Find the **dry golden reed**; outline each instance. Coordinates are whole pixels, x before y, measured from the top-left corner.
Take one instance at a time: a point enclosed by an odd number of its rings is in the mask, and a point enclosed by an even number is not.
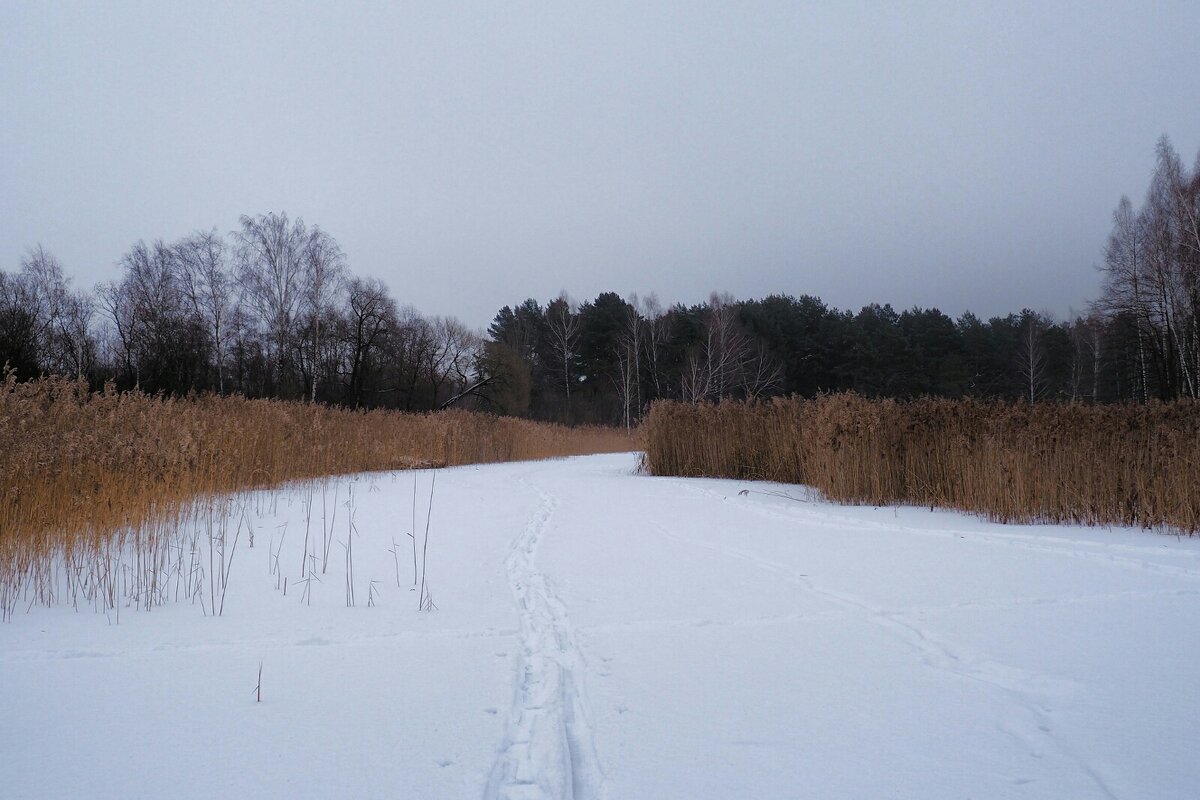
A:
[[[754,404],[727,402],[716,406],[657,402],[642,427],[646,468],[651,474],[759,479],[813,485],[833,501],[868,504],[909,504],[946,507],[977,513],[1002,522],[1053,522],[1161,527],[1192,534],[1200,527],[1200,403],[1188,401],[1131,405],[1037,404],[934,399],[900,402],[840,394],[809,399],[789,398]]]
[[[159,398],[135,392],[90,393],[83,383],[54,377],[20,384],[10,377],[0,384],[0,596],[0,603],[10,614],[19,593],[22,603],[31,592],[50,594],[57,579],[38,580],[63,567],[54,559],[73,559],[86,550],[94,588],[96,553],[102,553],[115,534],[141,548],[161,546],[164,531],[182,515],[196,516],[196,499],[331,475],[415,467],[521,460],[633,449],[635,445],[622,429],[573,428],[461,411],[415,414],[382,411],[360,412],[301,403],[212,396],[183,399]]]

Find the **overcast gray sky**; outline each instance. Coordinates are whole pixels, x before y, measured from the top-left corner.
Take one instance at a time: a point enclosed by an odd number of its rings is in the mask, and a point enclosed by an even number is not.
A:
[[[355,272],[384,278],[399,301],[483,327],[501,305],[566,291],[579,300],[609,289],[695,303],[718,289],[746,298],[774,293],[815,294],[844,309],[874,301],[993,315],[1033,307],[1063,315],[1094,297],[1110,215],[1123,192],[1139,201],[1148,184],[1156,138],[1167,132],[1189,165],[1200,147],[1200,2],[1058,3],[545,3],[24,3],[0,2],[0,268],[15,270],[25,249],[39,241],[59,256],[81,287],[115,277],[118,257],[137,239],[176,238],[201,227],[232,231],[240,214],[282,210],[321,225],[339,240]]]

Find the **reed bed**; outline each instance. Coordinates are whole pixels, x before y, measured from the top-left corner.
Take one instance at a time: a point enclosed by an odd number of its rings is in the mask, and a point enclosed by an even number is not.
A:
[[[1141,526],[1195,534],[1200,526],[1200,404],[1192,401],[1130,405],[1037,404],[934,399],[910,401],[870,400],[849,393],[808,399],[788,398],[759,403],[726,402],[716,406],[657,402],[642,427],[646,468],[651,474],[756,479],[811,485],[832,501],[857,504],[914,504],[958,509],[1003,522],[1041,522]]]
[[[170,585],[160,577],[176,572],[186,596],[207,590],[212,610],[240,531],[227,530],[226,494],[357,472],[533,459],[634,449],[633,441],[622,429],[565,427],[461,411],[419,414],[378,411],[360,412],[301,403],[212,396],[176,399],[110,391],[91,393],[83,383],[55,377],[19,384],[11,376],[0,384],[0,616],[9,616],[20,602],[52,604],[69,595],[78,606],[80,596],[98,609],[116,609],[120,602],[151,605],[163,602]],[[201,567],[195,531],[207,524],[207,547],[217,547],[221,559]],[[186,520],[193,530],[189,556],[173,532]]]

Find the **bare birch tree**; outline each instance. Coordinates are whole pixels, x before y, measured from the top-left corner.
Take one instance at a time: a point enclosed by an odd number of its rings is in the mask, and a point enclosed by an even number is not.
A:
[[[228,267],[228,249],[224,239],[214,230],[195,233],[177,243],[174,248],[179,267],[179,276],[183,290],[195,316],[204,328],[213,349],[213,366],[216,372],[218,393],[225,394],[225,364],[229,341],[231,308],[234,298],[234,289]]]
[[[1044,393],[1046,386],[1046,359],[1043,338],[1045,322],[1036,314],[1027,310],[1023,315],[1019,338],[1019,344],[1017,354],[1017,364],[1027,400],[1033,404]]]
[[[557,370],[561,378],[569,416],[570,410],[572,373],[572,364],[577,355],[580,327],[580,318],[572,302],[565,292],[547,306],[546,317],[549,330],[551,347],[555,355]]]
[[[322,369],[321,365],[328,336],[327,326],[322,322],[329,317],[342,289],[346,271],[344,255],[336,241],[315,225],[309,233],[304,247],[303,264],[302,314],[304,323],[303,336],[299,356],[310,386],[309,395],[310,402],[315,402]]]
[[[669,331],[666,317],[656,295],[652,294],[642,299],[640,311],[644,321],[645,334],[643,341],[645,360],[654,398],[658,398],[664,396],[664,388],[662,384],[662,367],[663,351],[669,338]]]
[[[1122,198],[1114,217],[1114,225],[1105,254],[1105,286],[1101,305],[1109,315],[1126,314],[1135,321],[1142,400],[1148,399],[1151,363],[1155,364],[1159,394],[1168,397],[1179,394],[1200,397],[1200,162],[1195,172],[1189,175],[1166,136],[1157,145],[1155,172],[1143,207],[1136,214],[1128,198]]]
[[[95,306],[93,298],[86,293],[73,291],[58,259],[40,244],[30,250],[21,261],[21,271],[13,282],[14,293],[19,282],[33,327],[40,367],[51,373],[81,377],[87,373],[94,358],[94,343],[91,336],[90,325]]]
[[[290,221],[285,213],[240,217],[240,229],[234,232],[237,279],[244,299],[263,328],[277,383],[285,380],[290,367],[289,356],[297,347],[297,320],[304,301],[305,279],[309,234],[302,220]]]

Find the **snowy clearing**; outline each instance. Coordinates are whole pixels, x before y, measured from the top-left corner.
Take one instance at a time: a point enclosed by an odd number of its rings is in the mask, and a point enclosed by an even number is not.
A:
[[[0,794],[6,797],[551,798],[1192,798],[1200,781],[1197,662],[1200,657],[1200,542],[1137,530],[994,525],[965,515],[911,508],[848,508],[814,501],[798,486],[637,476],[635,454],[440,470],[432,507],[426,576],[435,611],[420,612],[412,581],[413,473],[365,475],[330,481],[324,494],[326,516],[339,509],[324,573],[304,545],[306,507],[320,528],[322,491],[303,487],[252,496],[246,515],[256,534],[253,549],[242,538],[234,558],[222,617],[204,616],[199,603],[121,611],[120,621],[88,609],[31,607],[0,628]],[[347,607],[346,539],[353,491],[353,607]],[[423,539],[431,473],[419,473],[417,535]]]

